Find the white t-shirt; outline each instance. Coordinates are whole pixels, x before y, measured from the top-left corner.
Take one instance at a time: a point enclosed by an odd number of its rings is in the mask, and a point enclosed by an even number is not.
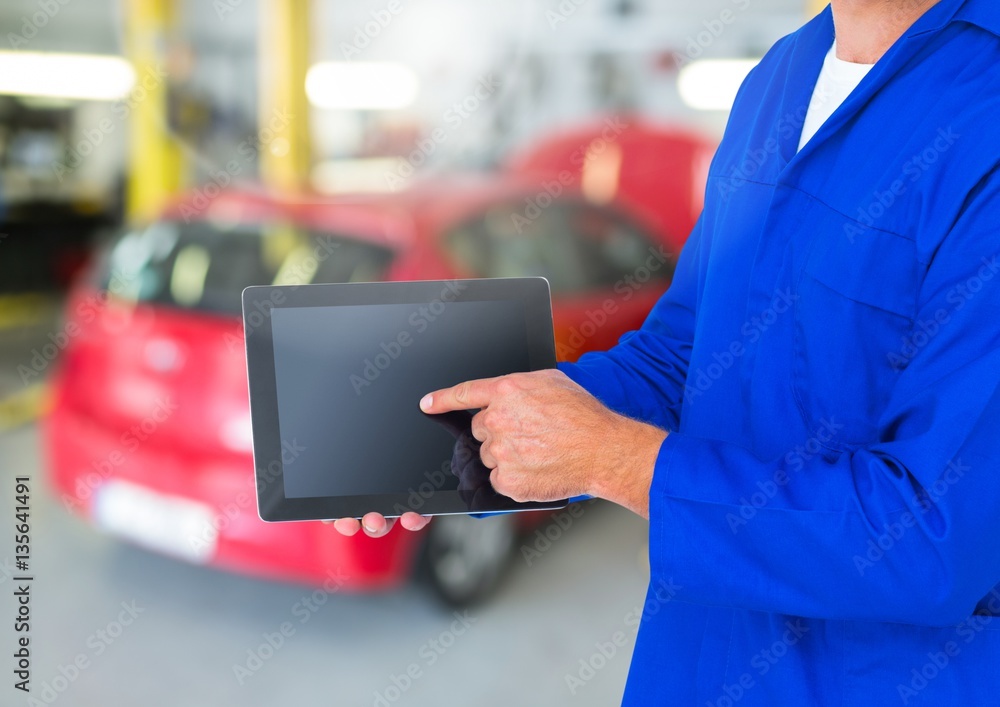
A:
[[[836,53],[837,46],[835,41],[833,46],[826,57],[818,80],[811,99],[800,140],[799,149],[801,150],[853,91],[875,64],[861,64],[844,61],[837,58]]]

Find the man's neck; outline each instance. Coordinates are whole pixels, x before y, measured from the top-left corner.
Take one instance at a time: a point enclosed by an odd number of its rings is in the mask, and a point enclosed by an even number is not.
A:
[[[873,64],[931,7],[940,0],[832,0],[832,5],[837,41],[837,57],[842,60],[856,63]]]

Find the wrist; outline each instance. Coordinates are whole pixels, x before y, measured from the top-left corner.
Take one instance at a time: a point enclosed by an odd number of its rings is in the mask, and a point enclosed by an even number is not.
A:
[[[659,452],[668,433],[660,428],[624,417],[616,416],[617,420],[607,445],[602,450],[602,455],[608,462],[600,465],[600,472],[595,477],[591,494],[623,506],[643,517],[648,517],[649,493]]]

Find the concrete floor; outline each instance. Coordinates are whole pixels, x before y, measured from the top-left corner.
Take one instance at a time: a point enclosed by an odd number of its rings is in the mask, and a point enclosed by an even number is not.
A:
[[[0,535],[0,651],[5,656],[0,705],[217,707],[263,705],[474,705],[478,707],[541,705],[610,705],[619,703],[635,638],[623,618],[641,603],[647,579],[645,523],[619,508],[595,503],[530,567],[519,557],[508,580],[489,604],[469,612],[467,632],[451,634],[456,618],[422,585],[414,584],[392,593],[372,595],[333,595],[301,625],[292,614],[294,606],[313,592],[307,587],[259,581],[177,562],[105,537],[55,503],[43,490],[39,437],[33,424],[0,432],[0,526],[10,529]],[[13,476],[33,477],[32,699],[13,689],[10,669],[15,648],[13,565]],[[0,394],[16,393],[20,382],[13,373],[40,332],[22,336],[0,331]],[[613,659],[592,661],[601,668],[571,689],[567,682],[618,630],[629,640]],[[296,628],[277,650],[259,652],[266,660],[238,678],[234,666],[248,666],[249,654],[290,619]],[[122,603],[139,615],[132,620]],[[436,653],[431,642],[448,647]],[[79,657],[84,669],[71,667]],[[403,678],[409,668],[416,678]]]

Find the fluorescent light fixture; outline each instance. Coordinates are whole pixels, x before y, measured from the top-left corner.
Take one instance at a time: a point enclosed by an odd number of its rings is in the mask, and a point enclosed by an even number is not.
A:
[[[312,66],[307,73],[305,89],[310,102],[317,107],[328,109],[367,110],[389,110],[405,108],[414,102],[419,91],[419,79],[413,70],[404,64],[392,62],[323,62]]]
[[[759,59],[714,59],[693,62],[682,69],[678,78],[678,89],[681,97],[685,104],[694,109],[727,111],[731,109],[739,89],[749,72],[759,63]]]
[[[90,54],[74,54],[10,51],[0,51],[0,94],[54,99],[97,100],[113,101],[125,97],[133,87],[136,79],[134,70],[130,63],[122,57]]]

